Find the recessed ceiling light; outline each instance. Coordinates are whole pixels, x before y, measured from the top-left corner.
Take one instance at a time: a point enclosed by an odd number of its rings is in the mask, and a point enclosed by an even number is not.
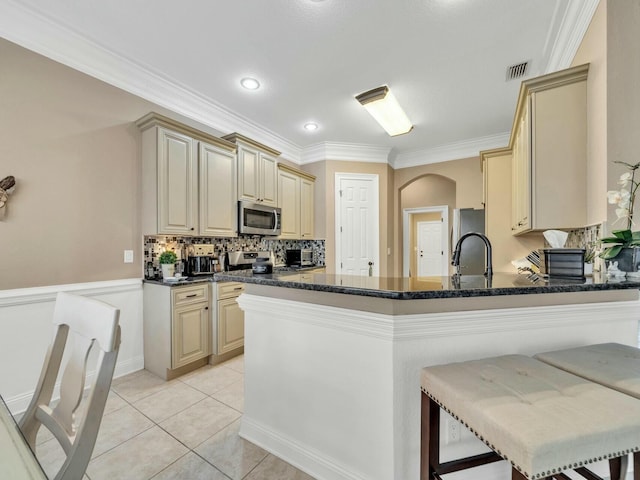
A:
[[[309,122],[304,125],[304,129],[308,131],[314,131],[318,129],[319,128],[318,124],[311,122]]]
[[[244,77],[240,82],[242,86],[246,89],[251,90],[256,90],[261,87],[259,81],[253,78],[249,77]]]

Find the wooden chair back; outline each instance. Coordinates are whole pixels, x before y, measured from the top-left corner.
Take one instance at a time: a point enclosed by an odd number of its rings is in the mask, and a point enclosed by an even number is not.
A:
[[[68,457],[54,479],[59,480],[81,479],[85,472],[93,450],[102,418],[114,371],[120,344],[119,309],[96,300],[61,292],[57,296],[53,319],[56,329],[53,341],[47,353],[39,380],[33,397],[19,424],[24,435],[34,452],[38,430],[42,424],[55,436]],[[76,420],[76,413],[84,395],[87,367],[90,351],[94,348],[98,349],[96,369],[86,401],[83,417]],[[52,408],[51,401],[65,351],[65,346],[68,351],[66,364],[63,371],[60,384],[60,401]]]

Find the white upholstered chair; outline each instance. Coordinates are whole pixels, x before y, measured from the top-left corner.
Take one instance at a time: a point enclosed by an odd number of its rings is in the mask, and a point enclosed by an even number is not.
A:
[[[57,326],[53,341],[47,353],[41,375],[31,402],[19,423],[20,428],[34,452],[38,430],[42,424],[53,434],[63,448],[67,458],[55,477],[56,480],[81,479],[85,472],[94,447],[112,379],[120,343],[119,310],[111,305],[92,299],[60,292],[56,300],[53,323]],[[98,348],[96,368],[82,417],[76,420],[76,411],[83,398],[87,365],[91,348]],[[62,375],[60,386],[60,399],[54,408],[49,407],[66,346],[68,359]]]

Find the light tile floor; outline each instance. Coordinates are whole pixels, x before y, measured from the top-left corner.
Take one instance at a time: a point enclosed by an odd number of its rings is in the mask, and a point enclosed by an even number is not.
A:
[[[240,438],[238,433],[244,402],[243,356],[238,356],[220,365],[203,367],[191,373],[167,382],[144,370],[114,380],[110,392],[95,448],[84,480],[175,480],[179,479],[198,480],[313,480],[313,478],[251,443]],[[38,458],[49,476],[53,477],[63,460],[63,451],[46,429],[41,428],[36,449]]]

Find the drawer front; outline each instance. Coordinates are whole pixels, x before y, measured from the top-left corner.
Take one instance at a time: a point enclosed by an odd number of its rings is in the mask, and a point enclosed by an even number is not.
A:
[[[237,282],[223,282],[217,284],[218,288],[218,298],[219,300],[227,298],[236,297],[243,293],[245,288],[243,283]]]
[[[175,288],[172,289],[172,299],[174,307],[177,306],[198,302],[205,302],[209,300],[209,296],[208,291],[209,285],[206,283],[192,286]]]

